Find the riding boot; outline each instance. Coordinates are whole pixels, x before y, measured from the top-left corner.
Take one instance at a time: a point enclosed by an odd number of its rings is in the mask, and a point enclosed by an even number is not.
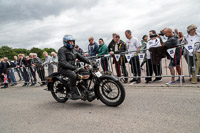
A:
[[[95,93],[89,93],[88,96],[88,101],[91,102],[96,98],[96,97]]]
[[[73,100],[77,100],[82,98],[79,93],[78,90],[78,88],[76,87],[71,87],[71,99]]]

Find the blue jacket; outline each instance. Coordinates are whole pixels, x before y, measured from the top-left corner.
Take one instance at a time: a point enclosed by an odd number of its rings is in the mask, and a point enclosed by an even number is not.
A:
[[[89,56],[96,56],[97,53],[98,55],[98,51],[99,47],[97,43],[95,41],[93,45],[88,44],[90,45],[88,45],[88,50]]]

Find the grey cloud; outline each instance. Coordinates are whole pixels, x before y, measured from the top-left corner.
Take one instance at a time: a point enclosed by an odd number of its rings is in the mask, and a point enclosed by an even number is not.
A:
[[[32,0],[28,1],[22,0],[15,0],[12,4],[10,0],[6,0],[0,3],[0,24],[1,24],[0,31],[0,44],[8,44],[13,47],[26,47],[24,48],[38,47],[42,48],[47,47],[51,47],[58,49],[62,44],[62,38],[64,34],[72,34],[77,40],[77,44],[81,47],[86,50],[88,45],[88,36],[94,36],[96,42],[101,36],[107,45],[112,39],[111,33],[116,32],[121,35],[122,40],[126,40],[124,33],[126,29],[132,30],[134,36],[140,39],[144,34],[148,34],[149,30],[153,29],[158,32],[165,27],[177,28],[181,31],[185,33],[188,25],[193,23],[200,27],[200,15],[198,12],[200,4],[197,0],[170,0],[166,2],[162,2],[159,0],[153,0],[149,2],[149,0],[138,1],[122,0],[124,1],[106,0],[99,1],[91,0],[58,0],[55,2],[54,0],[44,1]],[[50,19],[46,16],[55,16]],[[152,6],[156,5],[155,8]]]
[[[26,20],[41,19],[42,19],[47,16],[51,15],[55,15],[55,16],[59,15],[62,11],[72,9],[80,10],[87,9],[91,8],[93,5],[97,3],[97,1],[96,0],[90,1],[92,0],[1,0],[0,3],[0,23],[16,22],[17,21],[22,22]]]

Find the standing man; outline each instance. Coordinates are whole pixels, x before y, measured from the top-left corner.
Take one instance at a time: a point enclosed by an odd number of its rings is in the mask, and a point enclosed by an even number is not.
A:
[[[129,82],[133,82],[136,81],[136,83],[140,83],[141,81],[141,77],[140,79],[141,73],[141,71],[139,58],[138,53],[140,49],[141,45],[140,41],[137,38],[133,37],[132,36],[131,32],[130,30],[126,30],[125,33],[126,37],[128,40],[126,42],[128,49],[128,50],[131,54],[132,56],[130,62],[131,66],[131,70],[134,76],[134,78]]]
[[[162,47],[163,46],[167,46],[165,47],[170,48],[177,47],[175,52],[175,57],[177,58],[171,58],[170,60],[169,69],[172,77],[171,78],[171,82],[170,80],[167,84],[166,82],[166,85],[171,85],[176,83],[175,79],[174,75],[175,77],[175,71],[174,67],[179,67],[178,69],[180,69],[180,50],[177,46],[178,44],[178,36],[175,36],[173,33],[172,29],[170,28],[165,28],[164,30],[164,34],[167,38],[168,37],[167,41],[164,43],[161,38],[162,37],[158,36],[160,39]],[[179,70],[178,72],[181,74],[181,73]]]
[[[96,59],[95,55],[96,56],[97,53],[98,55],[98,51],[99,47],[98,44],[94,41],[94,37],[90,37],[89,40],[88,50],[89,56],[93,56],[94,58],[92,59]]]
[[[56,67],[57,70],[58,62],[58,57],[56,53],[55,52],[51,52],[51,57],[52,55],[50,62],[53,66],[53,73]]]
[[[29,86],[33,86],[36,85],[37,81],[36,72],[35,67],[31,66],[34,64],[33,57],[33,53],[30,53],[29,56],[29,64],[30,64],[29,68],[32,76],[34,80],[33,80],[31,85]]]
[[[18,65],[17,66],[20,70],[23,76],[23,78],[25,82],[23,86],[28,86],[29,84],[29,80],[28,73],[25,67],[26,63],[26,59],[25,59],[23,54],[19,54],[18,56],[19,58]]]
[[[45,58],[45,62],[41,65],[45,66],[45,64],[48,68],[48,76],[52,74],[53,72],[53,64],[50,63],[51,59],[51,58],[45,50],[43,53],[43,54]]]
[[[83,50],[77,45],[75,45],[75,48],[77,52],[81,55],[83,55]]]
[[[152,59],[149,49],[151,48],[160,47],[161,45],[159,37],[158,39],[157,36],[156,31],[154,30],[150,30],[152,31],[149,31],[150,40],[148,42],[146,46],[147,50],[146,51],[146,71],[147,77],[145,79],[147,84],[148,83],[152,81],[152,77],[153,71],[156,77],[153,81],[154,82],[158,82],[162,81],[161,78],[162,80],[161,73],[162,75],[161,59],[158,64],[154,64],[152,61]]]
[[[112,48],[114,44],[115,46],[115,42],[114,39],[116,35],[116,33],[113,33],[112,35],[113,39],[111,41],[108,46],[108,50],[109,52],[113,51]]]
[[[46,85],[45,77],[45,73],[44,68],[42,64],[44,63],[42,61],[39,57],[38,58],[36,53],[33,53],[33,62],[32,66],[35,67],[39,77],[41,80],[41,85],[39,86],[43,86]]]
[[[119,54],[121,54],[119,61],[116,60],[114,56],[113,57],[113,58],[115,65],[118,78],[119,77],[121,77],[120,67],[121,65],[123,75],[125,75],[123,76],[127,78],[124,79],[124,83],[127,83],[128,81],[128,73],[125,65],[126,61],[125,55],[121,53],[126,52],[127,49],[126,44],[127,43],[124,43],[121,39],[120,41],[120,37],[117,33],[114,38],[115,44],[114,44],[109,48],[113,50],[111,52],[110,50],[110,55]]]
[[[17,71],[19,79],[19,81],[23,80],[22,74],[21,73],[19,69],[20,68],[15,67],[16,72]],[[14,64],[16,67],[18,63],[18,59],[17,56],[14,56]]]

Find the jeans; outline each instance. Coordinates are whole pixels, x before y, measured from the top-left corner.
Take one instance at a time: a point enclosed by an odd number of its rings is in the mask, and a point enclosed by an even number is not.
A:
[[[8,72],[10,79],[12,82],[12,83],[16,83],[16,80],[13,69],[9,69]]]

